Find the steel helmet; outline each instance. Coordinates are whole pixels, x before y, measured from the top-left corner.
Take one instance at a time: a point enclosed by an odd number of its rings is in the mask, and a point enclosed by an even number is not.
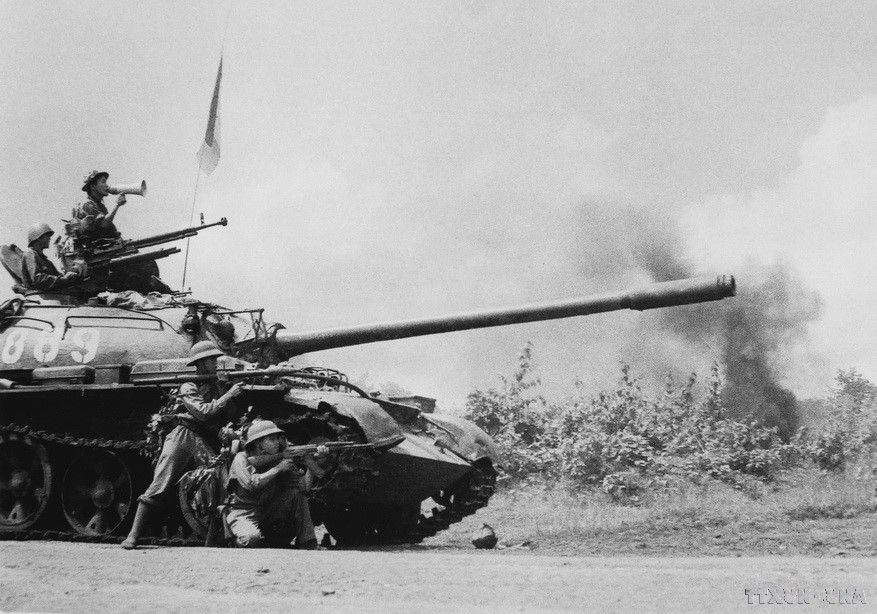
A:
[[[273,422],[268,420],[256,419],[252,423],[247,432],[245,444],[244,445],[245,449],[257,441],[271,435],[278,434],[286,435],[286,433]]]
[[[191,347],[189,355],[190,357],[186,364],[190,366],[202,359],[211,357],[225,355],[222,351],[218,349],[216,345],[211,341],[205,340],[196,343]]]
[[[88,192],[90,185],[97,180],[98,177],[103,176],[105,179],[109,177],[109,173],[102,171],[93,170],[87,175],[85,177],[83,181],[82,191]]]
[[[54,234],[54,232],[46,222],[35,223],[29,230],[27,236],[29,245],[46,234]]]

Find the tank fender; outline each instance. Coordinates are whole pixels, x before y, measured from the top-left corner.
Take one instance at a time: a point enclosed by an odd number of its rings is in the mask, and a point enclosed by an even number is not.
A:
[[[399,426],[377,403],[361,397],[330,391],[308,391],[290,390],[285,397],[286,401],[321,410],[321,405],[328,405],[339,414],[356,421],[362,430],[368,441],[375,441],[402,436],[403,433]]]
[[[472,462],[486,459],[497,465],[501,464],[501,454],[497,445],[487,433],[472,423],[456,416],[445,414],[430,413],[423,416],[428,420],[435,423],[451,432],[456,440],[456,451]]]

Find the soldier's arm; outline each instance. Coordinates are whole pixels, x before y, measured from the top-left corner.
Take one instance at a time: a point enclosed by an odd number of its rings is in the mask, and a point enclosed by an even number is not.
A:
[[[78,274],[72,273],[67,273],[62,275],[47,271],[38,263],[36,255],[32,250],[25,253],[24,260],[27,276],[29,281],[28,285],[31,289],[42,290],[51,290],[69,285],[78,279]]]
[[[105,216],[101,216],[102,218],[99,223],[104,228],[109,228],[113,223],[114,218],[118,211],[119,207],[123,206],[126,202],[126,196],[123,194],[118,197],[117,202],[113,209]]]
[[[201,421],[207,421],[221,411],[236,397],[240,395],[241,391],[241,384],[236,384],[229,389],[230,390],[214,401],[206,402],[198,390],[194,383],[185,383],[180,388],[178,395],[179,399],[190,415]]]
[[[282,460],[275,466],[268,470],[260,473],[250,461],[251,457],[247,457],[246,453],[242,452],[236,455],[232,463],[229,474],[229,480],[234,479],[241,488],[248,491],[257,491],[265,487],[273,481],[277,476],[293,467],[292,461]]]
[[[277,454],[266,454],[262,455],[248,456],[249,463],[258,471],[262,471],[275,465],[285,458],[283,453],[279,453]]]

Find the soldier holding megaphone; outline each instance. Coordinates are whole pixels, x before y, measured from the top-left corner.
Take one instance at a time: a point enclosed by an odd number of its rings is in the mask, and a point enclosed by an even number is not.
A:
[[[143,196],[146,192],[146,181],[138,184],[111,186],[106,183],[109,175],[106,171],[93,171],[84,178],[82,189],[88,197],[73,208],[71,224],[76,230],[77,237],[84,246],[101,239],[117,239],[121,236],[114,223],[114,219],[119,208],[126,203],[126,194],[137,194]],[[119,195],[115,205],[111,211],[103,204],[103,198],[111,193]]]
[[[126,194],[146,195],[146,181],[134,184],[112,186],[107,184],[109,174],[104,171],[93,171],[84,178],[82,189],[88,197],[73,208],[71,220],[66,224],[67,238],[59,250],[69,257],[72,254],[85,261],[90,256],[125,245],[113,221],[119,208],[126,204]],[[158,266],[153,260],[110,267],[92,276],[100,285],[117,290],[134,290],[144,293],[152,291],[170,292],[170,288],[160,280]],[[109,211],[103,202],[103,198],[111,194],[118,196],[115,206]]]

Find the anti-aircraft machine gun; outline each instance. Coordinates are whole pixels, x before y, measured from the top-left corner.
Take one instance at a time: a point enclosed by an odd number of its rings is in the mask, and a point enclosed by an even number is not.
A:
[[[59,253],[68,270],[81,263],[85,265],[88,270],[98,270],[109,267],[160,259],[181,252],[180,247],[166,248],[152,252],[140,253],[140,250],[196,236],[200,231],[216,226],[227,226],[227,220],[224,216],[219,221],[147,237],[142,239],[128,240],[120,239],[102,242],[97,242],[91,246],[80,249],[70,249]]]
[[[155,251],[141,253],[141,250],[196,236],[200,231],[216,226],[227,226],[227,220],[224,216],[217,222],[192,227],[134,240],[116,239],[96,241],[90,244],[82,245],[78,240],[68,240],[58,244],[58,254],[66,270],[77,270],[87,275],[94,273],[99,277],[106,278],[110,285],[116,284],[115,290],[135,290],[146,293],[152,290],[165,291],[169,290],[164,284],[158,285],[152,277],[158,278],[158,270],[155,261],[180,252],[180,248],[174,247],[163,248]],[[125,275],[119,275],[123,270]]]
[[[418,542],[485,506],[493,493],[500,457],[496,445],[486,433],[466,420],[365,393],[335,370],[309,367],[305,353],[380,341],[624,310],[642,310],[721,300],[736,294],[733,276],[716,276],[652,284],[636,290],[477,312],[315,331],[292,331],[265,321],[262,309],[230,309],[177,294],[135,305],[93,298],[86,301],[61,300],[57,294],[32,294],[0,305],[0,535],[20,536],[41,529],[101,540],[121,539],[130,523],[138,497],[153,475],[143,429],[167,402],[168,395],[181,381],[197,381],[198,375],[186,362],[192,344],[210,339],[226,352],[218,371],[229,380],[247,380],[240,400],[251,416],[274,420],[295,446],[327,441],[369,445],[364,448],[338,450],[333,468],[311,492],[312,515],[340,543]],[[123,250],[137,250],[186,236],[204,226],[124,244]],[[141,254],[115,252],[90,257],[124,258]],[[191,521],[195,535],[205,527]],[[192,504],[182,493],[183,506]]]

